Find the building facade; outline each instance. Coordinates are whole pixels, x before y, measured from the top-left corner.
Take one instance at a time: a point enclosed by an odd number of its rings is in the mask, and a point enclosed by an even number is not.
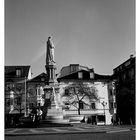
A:
[[[116,103],[114,86],[113,84],[112,77],[110,76],[101,75],[94,73],[94,70],[87,67],[82,66],[78,64],[72,64],[70,65],[62,68],[59,74],[57,79],[59,83],[59,87],[60,89],[59,93],[61,98],[61,104],[63,107],[63,113],[64,117],[68,117],[70,120],[79,115],[77,109],[80,108],[80,116],[84,117],[87,121],[98,125],[99,124],[109,124],[113,123],[111,121],[112,117],[116,112]],[[83,95],[83,94],[78,97],[80,99],[82,98],[81,102],[74,105],[70,103],[70,104],[65,100],[67,100],[65,95],[69,94],[68,93],[67,87],[78,86],[79,84],[80,82],[80,86],[82,85],[83,90],[88,87],[90,90],[88,91],[93,90],[96,95],[97,99],[95,101],[95,98],[89,95]],[[75,99],[77,103],[77,98],[75,98]],[[75,96],[73,95],[74,96],[70,98],[72,98]],[[93,94],[93,92],[90,93]]]
[[[121,64],[113,70],[113,78],[116,79],[116,85],[115,83],[116,88],[116,92],[117,110],[117,118],[119,123],[124,124],[135,124],[135,64],[136,58],[131,55],[130,58],[123,63]]]
[[[14,125],[15,121],[19,121],[18,120],[16,117],[20,116],[26,113],[27,110],[26,105],[27,82],[30,78],[31,80],[31,67],[29,66],[5,66],[5,125]]]
[[[41,73],[41,74],[33,78],[31,76],[31,67],[29,66],[5,66],[5,123],[6,127],[11,127],[15,126],[18,122],[20,117],[24,115],[24,116],[28,116],[32,109],[35,108],[43,108],[44,104],[44,87],[46,83],[47,79],[46,81],[47,76],[45,73]]]
[[[41,74],[33,78],[28,81],[28,92],[29,96],[28,101],[28,105],[30,109],[35,108],[42,108],[44,105],[44,88],[46,81],[47,75],[45,73],[41,73]]]

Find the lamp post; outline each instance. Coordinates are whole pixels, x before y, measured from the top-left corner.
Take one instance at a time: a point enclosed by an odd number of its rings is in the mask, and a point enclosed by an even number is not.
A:
[[[25,112],[24,116],[26,117],[27,116],[26,105],[26,97],[27,99],[26,92],[26,76],[25,78]]]
[[[107,104],[107,102],[103,101],[101,104],[103,105],[104,113],[104,119],[105,117],[104,125],[106,125],[106,121],[105,112],[105,107]]]
[[[10,111],[13,111],[14,109],[14,93],[11,89],[10,94],[10,101],[11,99],[10,107]]]

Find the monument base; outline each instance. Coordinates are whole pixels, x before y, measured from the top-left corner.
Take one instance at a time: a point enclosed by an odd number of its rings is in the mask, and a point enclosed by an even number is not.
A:
[[[55,108],[57,107],[52,105],[50,110],[49,108],[47,114],[46,119],[48,123],[67,123],[70,121],[67,119],[68,120],[64,119],[63,118],[63,113],[62,108]]]
[[[57,100],[57,96],[56,98],[58,91],[57,92],[58,88],[59,87],[52,85],[46,85],[44,89],[46,98],[45,102],[47,110],[47,113],[45,118],[48,123],[65,123],[70,121],[63,119],[63,112],[62,107],[58,105]]]

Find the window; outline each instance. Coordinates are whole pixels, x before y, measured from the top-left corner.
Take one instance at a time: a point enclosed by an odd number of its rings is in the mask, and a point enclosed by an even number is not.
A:
[[[113,109],[114,107],[114,106],[113,102],[110,102],[110,109]]]
[[[70,65],[70,70],[71,72],[75,72],[76,70],[76,65],[72,65],[71,67]]]
[[[114,104],[114,108],[118,107],[117,106],[115,101]]]
[[[97,117],[99,122],[104,122],[105,120],[105,116],[104,115],[100,115],[98,116]]]
[[[40,95],[40,88],[37,88],[37,95]]]
[[[68,96],[69,96],[69,90],[67,89],[65,89],[65,95]]]
[[[130,79],[134,78],[134,68],[129,71],[129,76],[132,78]]]
[[[41,103],[39,101],[38,106],[41,106]]]
[[[94,73],[92,72],[90,72],[90,79],[94,79]]]
[[[37,100],[37,106],[41,106],[41,100]]]
[[[120,66],[120,70],[122,70],[122,66]]]
[[[19,69],[16,69],[16,76],[20,77],[21,75],[21,69],[17,68]]]
[[[42,76],[41,81],[45,81],[45,78],[43,77]]]
[[[69,110],[68,109],[70,108],[70,104],[67,102],[65,102],[65,109]]]
[[[95,103],[91,103],[91,107],[92,109],[96,109]]]
[[[81,79],[83,78],[83,73],[82,72],[78,72],[78,78]]]
[[[124,64],[125,66],[126,67],[131,64],[131,61],[129,61]]]
[[[123,80],[126,80],[126,74],[124,72],[123,76]]]
[[[22,102],[21,97],[17,97],[16,102],[17,100],[17,105],[21,105]]]
[[[112,96],[113,95],[112,90],[111,88],[110,90],[110,95]]]

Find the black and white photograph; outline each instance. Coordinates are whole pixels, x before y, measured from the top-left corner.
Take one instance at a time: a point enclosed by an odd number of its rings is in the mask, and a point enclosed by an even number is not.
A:
[[[4,0],[4,81],[3,79],[4,87],[4,139],[7,140],[93,140],[136,140],[136,41],[135,29],[136,23],[136,0]]]

